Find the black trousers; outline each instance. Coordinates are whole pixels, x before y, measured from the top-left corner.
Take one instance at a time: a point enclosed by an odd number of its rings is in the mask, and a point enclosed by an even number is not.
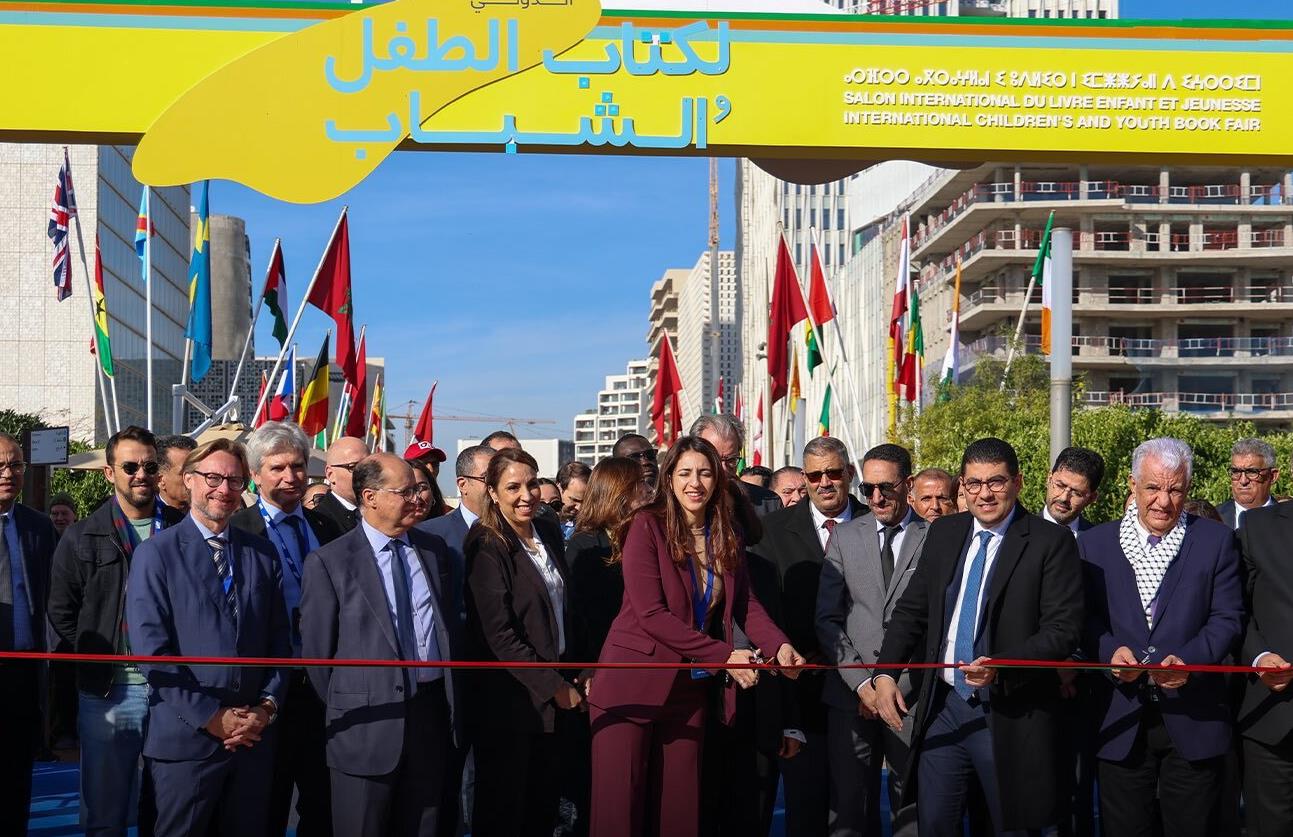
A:
[[[776,754],[763,751],[755,743],[757,738],[753,702],[748,694],[738,695],[738,707],[734,724],[730,727],[721,721],[717,705],[722,690],[712,687],[710,711],[706,712],[701,769],[701,834],[707,837],[763,837],[769,833],[776,800],[780,761]],[[787,834],[796,834],[788,826]]]
[[[22,835],[27,833],[32,787],[32,771],[38,743],[43,730],[39,702],[39,690],[41,682],[41,669],[38,661],[0,662],[0,771],[0,835]]]
[[[304,669],[291,669],[289,675],[289,685],[285,704],[276,720],[278,738],[275,749],[269,820],[269,835],[282,835],[286,833],[294,787],[299,791],[297,806],[298,824],[295,833],[300,837],[328,837],[332,836],[330,777],[326,762],[325,735],[325,707],[308,681]]]
[[[1293,834],[1293,741],[1287,738],[1279,744],[1273,746],[1245,738],[1242,743],[1244,766],[1244,792],[1247,833],[1248,837],[1286,837]]]
[[[368,837],[373,834],[388,837],[441,837],[455,832],[457,824],[456,799],[460,766],[454,755],[448,703],[442,679],[419,687],[414,697],[406,703],[402,760],[393,772],[379,776],[355,776],[336,768],[331,768],[332,821],[334,833],[340,837]]]
[[[902,780],[910,754],[909,743],[880,720],[862,718],[856,710],[843,710],[832,706],[829,710],[826,744],[830,761],[829,834],[833,837],[876,837],[883,833],[881,822],[881,780],[883,763],[889,762],[888,796],[890,804],[891,832],[897,837],[917,837],[916,805],[901,806]]]
[[[1146,705],[1135,742],[1128,758],[1118,762],[1100,759],[1098,770],[1103,837],[1151,837],[1155,832],[1154,800],[1157,794],[1163,834],[1173,837],[1211,837],[1215,824],[1214,817],[1224,773],[1224,756],[1191,762],[1178,754],[1156,706],[1151,703]]]
[[[562,781],[561,746],[556,733],[523,733],[504,728],[482,727],[475,740],[475,792],[471,837],[551,837],[555,828]]]

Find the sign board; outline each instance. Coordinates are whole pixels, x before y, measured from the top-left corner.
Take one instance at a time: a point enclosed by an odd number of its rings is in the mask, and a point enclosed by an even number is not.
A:
[[[33,466],[56,465],[64,465],[68,463],[69,445],[69,426],[28,431],[28,464]]]
[[[23,79],[58,54],[60,76],[76,80],[53,99],[41,84],[10,85],[0,117],[0,140],[139,142],[134,174],[153,186],[230,178],[284,201],[317,202],[337,197],[358,183],[395,149],[744,156],[771,160],[845,161],[857,167],[892,158],[951,164],[997,159],[1205,165],[1293,165],[1293,24],[1217,21],[1174,22],[603,11],[595,0],[398,0],[373,6],[264,0],[179,0],[156,6],[142,0],[91,0],[74,3],[0,0],[0,74]],[[121,56],[147,56],[148,72]]]

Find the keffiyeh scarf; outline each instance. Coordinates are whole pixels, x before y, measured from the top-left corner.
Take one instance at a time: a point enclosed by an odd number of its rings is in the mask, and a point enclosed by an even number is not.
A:
[[[1137,522],[1139,517],[1134,503],[1126,512],[1120,524],[1120,547],[1133,569],[1142,606],[1148,623],[1152,626],[1153,618],[1153,603],[1168,568],[1179,552],[1186,531],[1186,518],[1183,512],[1175,526],[1154,546],[1149,546],[1142,537]]]

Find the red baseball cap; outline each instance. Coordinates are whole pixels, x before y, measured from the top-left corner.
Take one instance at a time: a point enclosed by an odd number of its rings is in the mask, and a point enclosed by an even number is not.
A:
[[[448,459],[444,451],[436,447],[431,442],[419,441],[410,444],[403,455],[404,460],[414,461],[422,459],[428,459],[440,462],[444,462]]]

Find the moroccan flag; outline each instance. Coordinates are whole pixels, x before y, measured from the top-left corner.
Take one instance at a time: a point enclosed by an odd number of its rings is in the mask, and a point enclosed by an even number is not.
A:
[[[193,245],[188,273],[190,310],[185,335],[192,342],[191,363],[191,378],[194,383],[200,382],[212,366],[212,323],[209,206],[209,182],[203,181],[196,204],[197,217],[193,231]]]
[[[110,377],[114,376],[114,370],[110,340],[100,249],[96,235],[95,262],[95,270],[93,292],[94,326],[95,335],[94,348],[104,374]]]
[[[257,404],[261,403],[265,399],[265,394],[268,388],[268,373],[264,370],[262,370],[258,393]],[[268,409],[264,409],[260,411],[259,417],[254,426],[258,428],[264,424],[269,420]]]
[[[652,419],[658,443],[669,446],[682,433],[681,395],[683,388],[668,335],[661,337],[658,361],[658,365],[652,405]],[[669,427],[667,433],[665,426],[665,411],[669,412]]]
[[[385,423],[385,395],[382,385],[382,378],[380,373],[374,385],[372,404],[364,437],[366,441],[371,440],[370,448],[381,449],[379,445]]]
[[[829,383],[825,389],[819,421],[819,436],[830,436],[830,419],[831,397],[831,388]]]
[[[889,329],[890,347],[892,358],[892,367],[890,373],[893,394],[899,394],[901,387],[902,374],[904,367],[904,353],[906,346],[904,323],[907,310],[907,289],[910,279],[910,248],[908,234],[909,217],[904,216],[902,223],[902,237],[899,254],[899,263]]]
[[[433,402],[438,380],[433,383],[403,458],[408,459],[416,459],[426,454],[433,446]]]
[[[288,332],[288,327],[282,306],[286,303],[286,283],[284,262],[280,240],[276,239],[262,294],[264,303],[274,318],[272,335],[280,344],[280,350],[284,347]]]
[[[348,217],[344,209],[330,240],[308,296],[308,302],[330,316],[336,325],[338,337],[336,357],[346,382],[355,383],[357,375],[353,321],[350,258],[348,232]]]
[[[770,402],[774,403],[787,394],[788,380],[788,342],[794,325],[808,318],[797,276],[784,235],[783,235],[779,241],[768,329],[767,354],[770,389]]]
[[[806,360],[808,370],[811,376],[815,368],[823,362],[818,342],[815,335],[815,331],[811,323],[805,322],[806,338]]]
[[[297,422],[308,436],[315,436],[326,431],[328,422],[329,392],[329,355],[330,335],[326,335],[313,368],[306,381],[300,400]]]
[[[145,186],[141,195],[141,200],[138,214],[134,241],[136,252],[141,262],[141,278],[147,280],[149,252],[148,244],[150,237],[156,234],[156,229],[150,218],[151,192],[149,187]]]
[[[810,280],[808,304],[814,322],[819,327],[832,320],[836,313],[830,297],[824,274],[824,268],[820,251],[815,241],[810,246]]]
[[[957,382],[959,374],[959,320],[960,292],[962,272],[961,261],[958,257],[952,304],[952,313],[948,348],[944,361],[938,398],[939,402],[946,401],[950,396],[950,387]]]
[[[345,435],[363,439],[367,428],[368,411],[366,369],[366,339],[365,330],[361,328],[361,334],[357,351],[354,380],[350,384],[350,399],[348,416],[344,424]]]
[[[1039,247],[1039,252],[1032,271],[1032,281],[1041,283],[1042,293],[1041,330],[1041,350],[1043,354],[1051,355],[1051,314],[1052,310],[1051,279],[1052,262],[1051,255],[1051,244],[1054,210],[1049,216]],[[1029,304],[1027,299],[1025,305]]]
[[[289,361],[285,365],[276,390],[265,410],[270,420],[285,420],[290,418],[294,413],[296,355],[294,346]]]
[[[762,464],[764,440],[763,424],[764,408],[763,397],[761,393],[757,407],[752,432],[752,464],[757,466]]]

